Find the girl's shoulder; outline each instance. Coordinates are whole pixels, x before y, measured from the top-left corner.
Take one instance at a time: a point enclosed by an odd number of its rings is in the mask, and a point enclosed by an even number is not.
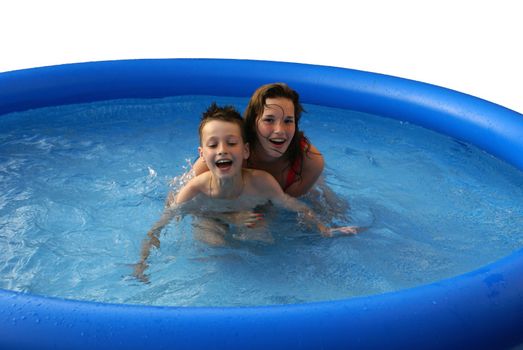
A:
[[[323,170],[324,160],[323,156],[319,150],[312,144],[311,143],[307,143],[305,155],[303,158],[304,163],[304,167],[311,167],[311,166],[315,169],[320,171]]]
[[[319,150],[315,147],[305,135],[302,135],[299,142],[301,151],[302,157],[298,158],[304,164],[300,164],[300,167],[311,167],[316,168],[319,166],[321,167],[320,172],[323,170],[323,156]]]

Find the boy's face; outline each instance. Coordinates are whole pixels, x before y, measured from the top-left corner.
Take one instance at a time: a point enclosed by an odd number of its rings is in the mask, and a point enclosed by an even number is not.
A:
[[[210,171],[217,177],[228,177],[239,174],[241,172],[243,161],[249,157],[249,146],[243,142],[241,134],[240,126],[235,123],[217,120],[213,120],[206,123],[202,129],[201,144],[199,148],[199,152]]]

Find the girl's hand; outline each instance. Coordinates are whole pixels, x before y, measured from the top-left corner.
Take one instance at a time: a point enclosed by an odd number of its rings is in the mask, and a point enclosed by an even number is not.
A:
[[[246,213],[243,214],[245,214],[244,219],[244,225],[249,228],[254,228],[258,227],[265,226],[264,216],[265,215],[261,213],[250,212]]]
[[[230,223],[239,226],[244,226],[248,228],[255,228],[260,227],[265,225],[264,217],[264,213],[258,213],[251,211],[244,211],[240,212],[237,212],[233,214],[228,214],[227,219]]]

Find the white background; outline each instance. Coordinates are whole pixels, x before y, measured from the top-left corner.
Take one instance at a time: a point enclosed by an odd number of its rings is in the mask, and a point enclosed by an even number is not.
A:
[[[523,6],[519,0],[486,1],[482,0],[383,0],[340,1],[236,0],[135,1],[99,0],[84,1],[78,0],[2,0],[0,6],[0,72],[32,67],[65,63],[134,58],[175,58],[184,57],[257,59],[319,64],[358,69],[404,77],[443,86],[486,99],[523,113]]]

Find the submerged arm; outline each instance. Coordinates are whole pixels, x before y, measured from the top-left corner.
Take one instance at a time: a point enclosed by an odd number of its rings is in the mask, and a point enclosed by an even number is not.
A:
[[[144,273],[148,266],[147,262],[146,262],[150,254],[152,247],[160,248],[160,243],[159,236],[164,227],[167,226],[174,216],[176,212],[174,208],[166,207],[161,217],[152,227],[147,233],[147,237],[143,240],[140,255],[140,260],[135,265],[134,271],[133,275],[137,278],[143,282],[148,282],[148,277]]]
[[[265,172],[257,171],[257,176],[253,178],[259,192],[264,194],[270,200],[275,204],[297,213],[303,217],[308,223],[315,225],[324,237],[332,237],[334,232],[339,232],[343,234],[355,234],[361,231],[362,228],[355,226],[338,227],[334,228],[326,226],[306,204],[291,196],[283,192],[281,188],[274,178],[269,174]]]
[[[338,232],[344,234],[348,235],[352,234],[356,234],[362,230],[362,228],[355,226],[334,227],[329,227],[325,225],[307,205],[300,201],[294,198],[284,194],[279,196],[275,203],[288,209],[296,212],[300,215],[309,223],[315,225],[324,237],[332,237],[334,233]]]
[[[160,244],[159,236],[163,228],[169,224],[173,217],[180,213],[179,206],[195,197],[199,192],[199,186],[202,182],[202,177],[200,175],[188,182],[176,195],[172,192],[169,193],[166,202],[166,206],[161,217],[147,233],[147,237],[143,240],[139,262],[135,265],[135,269],[133,275],[140,280],[144,282],[148,282],[148,278],[144,273],[148,266],[146,261],[150,254],[152,247],[159,248]]]

